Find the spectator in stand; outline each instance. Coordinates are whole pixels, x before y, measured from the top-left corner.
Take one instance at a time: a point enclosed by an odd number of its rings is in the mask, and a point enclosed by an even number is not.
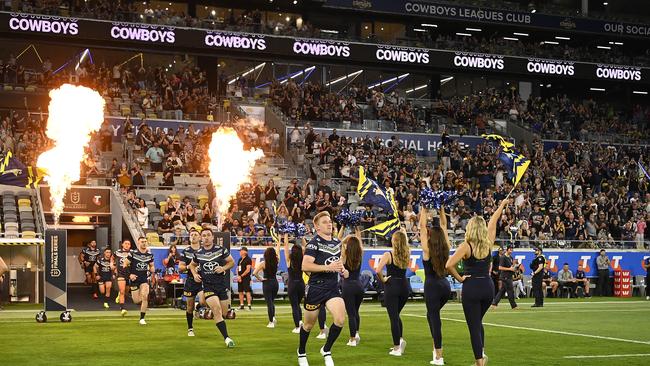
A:
[[[550,271],[549,273],[548,269],[544,268],[544,272],[543,276],[542,285],[544,295],[546,295],[547,291],[547,287],[549,287],[550,285],[551,291],[551,296],[553,297],[557,297],[557,290],[559,286],[559,284],[557,280],[551,276]]]
[[[577,287],[576,288],[576,295],[578,295],[578,288],[582,288],[583,293],[586,297],[590,297],[590,282],[589,278],[586,277],[586,274],[583,269],[582,265],[579,265],[575,275]]]
[[[142,198],[138,200],[140,206],[136,209],[136,213],[138,222],[143,229],[147,229],[148,227],[148,220],[149,212],[145,202]]]
[[[145,156],[150,162],[151,166],[151,170],[155,172],[161,172],[163,169],[163,164],[164,152],[157,141],[153,143],[153,146],[148,149]]]
[[[158,234],[162,236],[164,242],[169,243],[173,234],[173,229],[174,227],[169,214],[165,212],[162,219],[158,222],[157,229]]]

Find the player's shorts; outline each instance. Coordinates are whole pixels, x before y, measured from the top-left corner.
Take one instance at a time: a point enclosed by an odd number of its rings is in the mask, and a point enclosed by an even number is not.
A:
[[[242,282],[238,283],[238,291],[239,293],[252,292],[251,287],[251,283],[250,279],[246,279],[248,280],[242,280]]]
[[[100,272],[99,275],[100,277],[98,281],[98,284],[103,284],[106,282],[111,282],[112,280],[112,272],[106,272],[108,273],[102,272]]]
[[[89,265],[84,267],[84,272],[87,273],[93,273],[94,271],[95,262],[88,262],[90,263]]]
[[[135,280],[131,280],[130,279],[129,284],[131,291],[135,291],[139,290],[141,285],[147,283],[148,283],[147,277],[145,276],[138,276]]]
[[[129,275],[130,275],[128,270],[118,270],[117,272],[116,279],[119,281],[125,281],[129,279]]]
[[[341,294],[338,286],[326,288],[327,287],[315,287],[312,285],[307,285],[305,289],[304,305],[304,309],[308,311],[313,311],[317,310],[322,306],[326,304],[330,299],[336,298],[340,298]]]
[[[183,295],[187,297],[194,298],[199,292],[203,291],[202,284],[196,282],[192,279],[187,279],[184,285],[183,291]]]
[[[222,284],[208,284],[204,283],[203,286],[204,296],[206,300],[214,296],[218,296],[219,300],[223,301],[228,300],[229,296],[228,295],[228,287]]]

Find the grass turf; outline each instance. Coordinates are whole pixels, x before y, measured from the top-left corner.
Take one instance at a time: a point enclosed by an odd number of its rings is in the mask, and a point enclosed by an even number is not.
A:
[[[34,310],[10,306],[0,313],[0,352],[3,365],[109,365],[122,364],[137,365],[204,364],[295,365],[298,336],[290,332],[293,326],[289,307],[283,302],[278,305],[278,327],[267,330],[266,307],[258,302],[252,312],[239,311],[236,320],[228,322],[228,331],[237,344],[235,349],[227,349],[212,320],[194,320],[195,338],[187,337],[184,311],[168,309],[152,309],[147,316],[148,326],[139,326],[137,311],[132,311],[123,319],[116,310],[89,312],[73,312],[73,323],[59,323],[57,313],[48,313],[50,320],[46,325],[34,322]],[[486,352],[490,358],[489,365],[647,365],[650,353],[650,336],[647,325],[650,314],[650,302],[638,299],[610,299],[548,300],[544,309],[530,309],[530,301],[520,300],[521,310],[511,311],[506,301],[496,310],[489,311],[485,318]],[[397,358],[388,355],[391,339],[387,313],[376,303],[363,303],[361,319],[361,343],[357,348],[346,347],[348,333],[347,324],[332,351],[336,365],[428,365],[431,358],[432,343],[423,302],[410,301],[402,313],[404,336],[408,343],[404,356]],[[460,304],[451,302],[442,310],[445,364],[467,366],[473,364],[468,332]],[[316,339],[317,332],[313,331],[308,346],[310,365],[324,365],[318,351],[325,341]],[[579,359],[564,357],[582,355],[629,355],[624,357]]]

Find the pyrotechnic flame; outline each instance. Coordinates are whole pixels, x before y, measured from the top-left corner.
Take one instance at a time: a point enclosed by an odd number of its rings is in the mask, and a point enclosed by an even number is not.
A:
[[[220,128],[213,134],[208,153],[210,158],[209,173],[216,192],[218,210],[222,217],[227,213],[229,206],[229,202],[237,193],[241,184],[249,181],[251,173],[256,161],[264,156],[263,150],[258,149],[244,150],[244,145],[233,128]]]
[[[80,164],[85,156],[84,150],[90,140],[92,133],[100,129],[104,119],[104,110],[105,102],[99,93],[87,87],[64,84],[58,89],[51,90],[49,94],[50,98],[49,111],[46,134],[54,143],[54,147],[39,156],[37,166],[46,169],[48,173],[45,179],[48,183],[51,195],[52,209],[55,224],[58,224],[59,217],[64,208],[64,197],[71,184],[80,179]]]

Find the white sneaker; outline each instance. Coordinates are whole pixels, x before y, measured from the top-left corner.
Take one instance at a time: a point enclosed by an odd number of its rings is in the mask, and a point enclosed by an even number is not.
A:
[[[359,332],[357,331],[355,335],[355,339],[357,344],[361,343],[360,342],[360,338],[361,340]]]
[[[146,319],[140,319],[139,322],[140,325],[147,325],[146,321],[144,320]]]
[[[308,360],[306,354],[302,354],[298,353],[298,365],[301,366],[309,366]]]
[[[273,322],[269,322],[267,326],[267,328],[275,328],[275,323]]]
[[[402,352],[398,349],[398,350],[391,349],[391,352],[390,350],[389,355],[393,356],[400,357],[402,356]]]
[[[228,348],[234,348],[235,346],[235,342],[229,337],[228,336],[225,340],[225,343]]]
[[[433,359],[430,363],[431,365],[440,366],[444,365],[444,359],[442,358],[436,358],[435,354],[434,353]]]
[[[190,337],[194,337],[195,335],[193,331],[193,329],[188,329],[188,336]]]
[[[357,345],[357,344],[356,340],[349,340],[346,345],[352,347],[356,347]]]
[[[646,300],[650,300],[650,296],[646,296]]]
[[[126,309],[122,309],[121,312],[121,316],[124,317],[126,316],[127,312],[127,310]]]
[[[334,362],[331,355],[331,352],[324,352],[323,347],[321,347],[320,352],[324,359],[325,365],[326,366],[334,366]]]
[[[300,332],[300,327],[296,327],[298,328],[294,328],[292,331],[292,333],[297,334],[301,333]]]
[[[407,343],[404,339],[400,339],[400,346],[399,344],[400,353],[404,353]]]
[[[320,339],[327,339],[328,334],[329,332],[329,328],[327,327],[326,326],[320,334],[315,338]]]
[[[277,320],[274,316],[273,319],[273,321],[272,321],[274,325],[277,325]]]

